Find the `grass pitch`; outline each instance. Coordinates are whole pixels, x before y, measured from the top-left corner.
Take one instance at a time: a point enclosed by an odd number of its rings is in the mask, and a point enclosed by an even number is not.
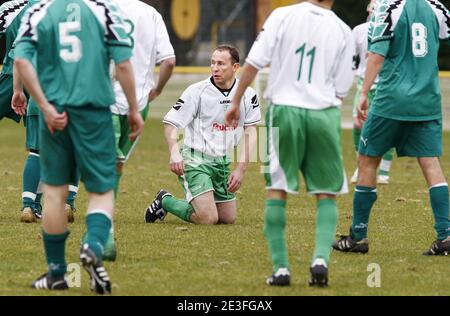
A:
[[[160,188],[165,188],[182,198],[182,189],[168,167],[168,155],[163,137],[161,119],[151,119],[147,123],[138,147],[126,167],[117,203],[115,222],[118,252],[116,263],[105,263],[113,281],[113,295],[176,295],[180,296],[277,295],[450,295],[450,266],[448,257],[425,257],[421,255],[434,239],[433,222],[426,184],[415,160],[406,158],[394,160],[390,185],[379,187],[379,198],[374,208],[369,229],[370,251],[367,255],[333,253],[331,257],[329,289],[312,289],[308,287],[309,267],[314,245],[315,205],[314,199],[304,194],[304,188],[299,196],[289,196],[287,212],[287,238],[292,275],[292,286],[288,288],[273,288],[265,285],[265,277],[271,274],[271,264],[263,232],[264,196],[264,180],[257,163],[252,164],[247,172],[244,184],[238,195],[239,210],[237,224],[229,226],[203,227],[185,223],[169,214],[164,223],[144,224],[143,212]],[[30,290],[31,282],[47,269],[38,224],[25,225],[19,222],[22,167],[27,155],[24,148],[24,127],[3,120],[0,124],[0,259],[0,295],[90,295],[87,274],[82,270],[81,287],[62,293]],[[77,201],[76,222],[70,226],[71,233],[66,249],[67,263],[78,263],[79,241],[84,230],[85,208],[87,204],[85,191],[81,188]],[[340,214],[338,231],[346,234],[351,221],[352,194],[338,198]],[[176,100],[183,85],[170,84],[167,94],[152,108],[152,116],[157,117]],[[343,131],[343,147],[347,174],[351,175],[356,164],[350,130]],[[377,263],[381,269],[381,287],[371,288],[366,284],[372,271],[368,271],[368,265]],[[442,160],[444,170],[450,172],[450,135],[447,131],[444,136],[444,156]],[[443,81],[443,90],[448,93],[449,81]],[[344,111],[344,120],[348,120],[349,106]],[[447,93],[444,104],[449,105]]]

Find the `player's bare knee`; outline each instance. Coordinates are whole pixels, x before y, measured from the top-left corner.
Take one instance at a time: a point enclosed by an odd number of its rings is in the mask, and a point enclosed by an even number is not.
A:
[[[440,160],[436,157],[427,157],[423,158],[418,158],[418,162],[423,171],[430,171],[434,169],[441,169],[439,161]]]
[[[377,157],[371,157],[361,154],[358,157],[358,162],[360,166],[365,167],[378,167],[378,165],[381,161],[382,157],[381,156]]]
[[[217,224],[219,219],[218,218],[217,214],[202,214],[202,215],[197,217],[197,219],[196,223],[202,225],[213,225]]]
[[[235,208],[231,208],[233,209],[229,209],[226,211],[220,211],[219,214],[219,224],[223,224],[228,225],[235,224],[237,216],[237,213]]]
[[[219,222],[220,224],[229,225],[235,224],[236,220],[236,216],[234,215],[235,216],[231,216],[221,217],[219,220]]]

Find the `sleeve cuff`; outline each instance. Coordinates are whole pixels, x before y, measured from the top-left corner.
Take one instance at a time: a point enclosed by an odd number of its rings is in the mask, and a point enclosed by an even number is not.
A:
[[[373,47],[369,49],[369,52],[385,57],[386,57],[387,54],[388,53],[378,48],[374,47]]]
[[[176,58],[175,54],[169,54],[171,55],[166,55],[156,60],[156,64],[159,64],[165,60],[172,58]]]
[[[247,57],[246,62],[258,70],[261,70],[265,67],[263,66],[262,66],[249,58],[248,59]]]
[[[262,122],[260,121],[262,120],[256,120],[258,121],[249,122],[245,122],[244,125],[246,127],[256,125]]]
[[[178,129],[181,128],[181,124],[176,123],[165,119],[164,118],[163,123],[166,124],[170,125]]]

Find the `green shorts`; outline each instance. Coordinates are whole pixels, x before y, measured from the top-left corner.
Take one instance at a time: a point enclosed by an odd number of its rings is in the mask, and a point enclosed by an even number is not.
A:
[[[122,115],[112,114],[115,137],[116,149],[117,161],[123,163],[124,163],[128,160],[137,144],[138,140],[132,141],[129,139],[130,129],[128,118],[128,115]],[[149,105],[148,105],[140,112],[144,121],[147,119],[149,111]]]
[[[369,113],[368,119],[365,123],[361,134],[361,138],[359,146],[359,153],[366,156],[373,157],[382,157],[390,148],[395,147],[399,157],[440,157],[442,154],[442,120],[420,121],[401,121],[386,118]]]
[[[358,81],[356,88],[356,93],[354,98],[353,107],[353,111],[352,113],[354,118],[358,117],[357,116],[357,108],[359,104],[360,100],[360,97],[362,89],[363,84],[363,80],[361,77]],[[377,86],[378,85],[374,84],[371,89],[368,95],[368,101],[369,105],[371,104],[376,92]]]
[[[305,180],[307,192],[311,194],[343,194],[348,192],[341,151],[341,114],[339,109],[334,107],[322,110],[309,110],[291,106],[270,105],[266,115],[267,137],[267,154],[265,165],[266,188],[270,190],[279,190],[296,194],[299,190],[299,169],[302,173]]]
[[[183,176],[178,178],[186,194],[186,199],[189,203],[195,198],[207,192],[213,191],[216,203],[221,203],[233,201],[237,198],[234,193],[228,191],[228,180],[230,173],[230,160],[226,157],[210,157],[206,155],[187,147],[183,147],[181,151],[185,165],[185,172]]]
[[[69,125],[61,132],[56,132],[51,136],[42,114],[40,117],[39,128],[41,164],[41,178],[44,183],[55,186],[73,183],[76,179],[77,167],[88,192],[102,194],[110,191],[115,187],[116,177],[116,166],[115,143],[111,112],[108,106],[103,108],[88,106],[83,107],[64,107],[69,117]]]
[[[35,151],[39,151],[39,115],[29,115],[31,116],[26,116],[26,147],[28,150]]]
[[[11,119],[16,122],[20,122],[21,116],[17,115],[11,107],[11,102],[13,95],[13,76],[6,74],[0,74],[0,120],[6,117]]]

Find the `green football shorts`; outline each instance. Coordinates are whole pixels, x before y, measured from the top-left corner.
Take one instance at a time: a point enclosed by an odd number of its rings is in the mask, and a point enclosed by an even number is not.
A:
[[[212,157],[187,147],[183,147],[181,152],[185,165],[185,173],[179,180],[186,194],[186,199],[189,203],[197,197],[207,192],[213,191],[216,203],[221,203],[233,201],[237,198],[234,193],[228,191],[228,180],[230,173],[230,160],[226,157]]]
[[[128,115],[119,115],[113,114],[113,123],[115,136],[117,161],[123,163],[124,163],[128,160],[137,144],[138,140],[132,141],[129,139],[130,129],[128,118]],[[149,105],[148,105],[140,112],[144,121],[147,119],[149,111]]]
[[[395,147],[399,157],[440,157],[442,154],[442,120],[420,121],[400,121],[386,118],[370,113],[364,125],[359,146],[359,153],[366,156],[373,157],[382,157],[390,148]]]
[[[102,194],[110,191],[115,187],[116,177],[116,168],[115,141],[111,110],[107,107],[94,107],[89,105],[82,107],[64,107],[63,110],[67,112],[69,119],[69,125],[61,132],[50,133],[42,115],[40,115],[39,129],[41,164],[41,178],[44,183],[55,186],[59,186],[71,183],[76,180],[77,167],[88,192]],[[62,108],[57,108],[60,113]]]
[[[6,117],[11,119],[16,122],[20,122],[21,116],[17,115],[11,107],[11,102],[13,95],[13,76],[5,74],[0,74],[0,120]]]
[[[39,151],[39,116],[41,115],[28,115],[30,116],[26,116],[26,147],[28,150]]]
[[[296,194],[299,190],[299,169],[302,173],[305,180],[307,192],[311,194],[330,194],[334,195],[347,193],[348,191],[341,153],[341,114],[339,109],[335,107],[322,110],[309,110],[293,106],[271,105],[266,113],[267,139],[267,155],[265,163],[265,169],[266,189],[271,190],[279,190]]]

